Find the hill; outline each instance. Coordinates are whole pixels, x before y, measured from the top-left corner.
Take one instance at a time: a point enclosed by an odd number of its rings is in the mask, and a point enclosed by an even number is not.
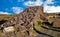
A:
[[[33,7],[30,7],[25,10],[19,14],[15,16],[13,15],[12,17],[12,14],[10,18],[9,16],[9,19],[4,23],[0,25],[0,34],[1,36],[0,37],[60,37],[60,28],[55,28],[54,25],[54,20],[50,21],[47,16],[47,14],[46,16],[44,12],[43,14],[43,7],[37,6]]]

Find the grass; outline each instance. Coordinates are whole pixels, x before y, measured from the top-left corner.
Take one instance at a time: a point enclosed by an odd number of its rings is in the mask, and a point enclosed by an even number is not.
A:
[[[0,37],[2,36],[2,32],[0,30]]]
[[[41,28],[42,24],[42,22],[41,21],[37,21],[37,24],[35,26],[36,29],[40,31],[42,30],[42,26]]]
[[[57,37],[60,37],[60,34],[58,34]]]
[[[42,22],[41,21],[37,21],[38,25],[42,26]]]
[[[15,16],[17,15],[15,14],[11,15],[1,14],[0,15],[0,20],[8,20]]]

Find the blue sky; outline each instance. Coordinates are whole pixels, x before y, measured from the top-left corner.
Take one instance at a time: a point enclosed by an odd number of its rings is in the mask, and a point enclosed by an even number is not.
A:
[[[0,14],[18,14],[24,10],[28,7],[33,6],[43,6],[44,8],[44,12],[49,13],[47,12],[51,13],[56,12],[60,12],[59,8],[60,10],[60,0],[0,0]]]

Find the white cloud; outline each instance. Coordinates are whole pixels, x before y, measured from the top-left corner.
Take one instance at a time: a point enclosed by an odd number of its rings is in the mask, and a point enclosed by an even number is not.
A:
[[[11,13],[0,11],[0,14],[11,14]]]
[[[24,5],[29,6],[41,6],[43,3],[43,6],[45,6],[49,4],[54,4],[54,0],[47,0],[44,2],[41,0],[32,1],[34,0],[31,1],[31,0],[28,1],[24,2]]]
[[[55,3],[54,0],[46,0],[44,3],[44,12],[47,13],[56,13],[60,12],[59,8],[60,10],[60,6],[48,6],[48,4],[54,4]]]
[[[46,5],[50,4],[54,4],[54,0],[47,0],[43,3],[45,7]]]
[[[45,7],[44,8],[44,12],[47,13],[55,13],[60,12],[60,6],[55,7],[57,6],[47,6]]]
[[[13,12],[16,14],[18,14],[23,11],[23,8],[19,7],[12,7]]]
[[[30,1],[24,2],[24,5],[29,6],[40,6],[44,3],[40,0],[32,1],[28,0]]]

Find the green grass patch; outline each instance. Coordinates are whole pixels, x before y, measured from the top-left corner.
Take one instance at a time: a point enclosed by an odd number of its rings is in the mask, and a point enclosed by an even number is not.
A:
[[[41,21],[37,21],[38,25],[42,26],[42,22]]]

